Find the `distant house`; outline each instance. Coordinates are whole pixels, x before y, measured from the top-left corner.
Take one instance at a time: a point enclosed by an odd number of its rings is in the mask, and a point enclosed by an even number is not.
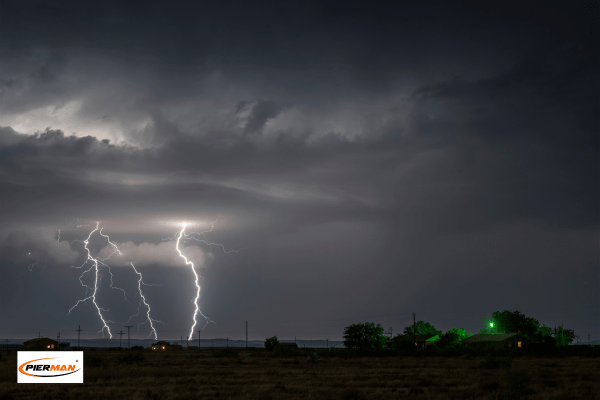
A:
[[[427,346],[433,345],[439,339],[439,335],[415,335],[413,338],[413,335],[398,335],[392,339],[392,342],[396,341],[403,342],[414,342],[414,346],[423,349]]]
[[[39,351],[48,350],[58,350],[58,342],[54,340],[47,338],[36,338],[24,342],[24,350],[35,350]]]
[[[510,333],[508,334],[476,334],[463,340],[462,343],[464,347],[471,348],[484,348],[488,347],[501,348],[515,348],[515,349],[527,347],[530,343],[529,339],[520,333]]]
[[[153,343],[151,346],[151,350],[170,350],[172,349],[172,345],[169,343],[165,341],[158,341],[157,343]]]
[[[436,336],[431,337],[425,341],[425,344],[428,345],[433,343],[439,340],[440,338],[440,336],[438,335],[434,335]]]

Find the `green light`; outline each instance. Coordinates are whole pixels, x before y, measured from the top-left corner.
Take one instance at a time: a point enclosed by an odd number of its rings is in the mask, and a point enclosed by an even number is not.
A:
[[[490,325],[490,327],[493,327],[493,322],[491,322]]]

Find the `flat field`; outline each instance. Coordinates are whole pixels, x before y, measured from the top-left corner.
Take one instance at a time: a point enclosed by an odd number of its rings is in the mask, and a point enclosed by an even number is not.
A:
[[[85,352],[84,384],[17,384],[16,354],[3,354],[0,363],[0,399],[74,399],[81,400],[104,399],[282,399],[292,398],[331,399],[519,399],[573,399],[600,400],[600,357],[572,357],[550,358],[518,357],[509,362],[504,359],[487,359],[462,356],[458,357],[322,357],[311,352],[303,352],[293,357],[257,356],[248,351],[236,352],[225,357],[216,353],[190,353],[185,351],[156,353],[144,351],[142,357],[126,352]]]

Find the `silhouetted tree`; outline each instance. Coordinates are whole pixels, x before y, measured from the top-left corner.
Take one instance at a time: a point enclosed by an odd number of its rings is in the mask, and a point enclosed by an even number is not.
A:
[[[491,320],[494,325],[490,330],[494,333],[515,333],[520,332],[532,340],[540,327],[540,323],[536,319],[528,317],[518,311],[519,310],[512,312],[508,310],[496,311],[492,313]],[[487,326],[486,329],[490,329]]]
[[[436,330],[435,327],[427,322],[421,320],[416,322],[416,335],[429,335],[433,336],[442,334],[442,330]],[[404,332],[405,335],[413,335],[413,325],[405,327]]]
[[[570,344],[573,340],[575,335],[573,330],[564,329],[562,326],[555,331],[544,325],[540,325],[539,321],[534,318],[528,317],[518,311],[513,311],[506,310],[493,312],[489,321],[494,323],[494,327],[487,326],[479,331],[480,334],[503,333],[521,333],[534,342],[545,347],[562,346]]]
[[[264,344],[266,349],[270,351],[274,349],[279,343],[277,336],[273,336],[273,337],[266,339]]]
[[[557,347],[558,346],[564,346],[568,345],[573,342],[574,338],[575,340],[575,335],[573,330],[566,329],[565,330],[563,326],[559,326],[556,332],[553,336],[556,342]]]
[[[377,324],[367,322],[365,323],[352,324],[344,328],[344,347],[351,349],[382,349],[387,341],[387,338],[384,334],[384,328]]]
[[[397,335],[391,339],[391,346],[393,349],[400,350],[413,350],[415,347],[414,343],[412,339],[412,335],[409,336],[404,334],[399,334]]]
[[[461,344],[462,340],[466,339],[468,337],[472,336],[472,334],[467,334],[465,330],[461,328],[452,328],[444,334],[440,336],[440,340],[436,341],[437,346],[444,348],[445,347],[457,347]]]

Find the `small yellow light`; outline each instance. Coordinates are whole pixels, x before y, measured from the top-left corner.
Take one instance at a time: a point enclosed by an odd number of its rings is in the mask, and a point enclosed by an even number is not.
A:
[[[163,349],[165,349],[165,346],[163,346]]]
[[[48,345],[47,348],[50,348],[50,345]]]

